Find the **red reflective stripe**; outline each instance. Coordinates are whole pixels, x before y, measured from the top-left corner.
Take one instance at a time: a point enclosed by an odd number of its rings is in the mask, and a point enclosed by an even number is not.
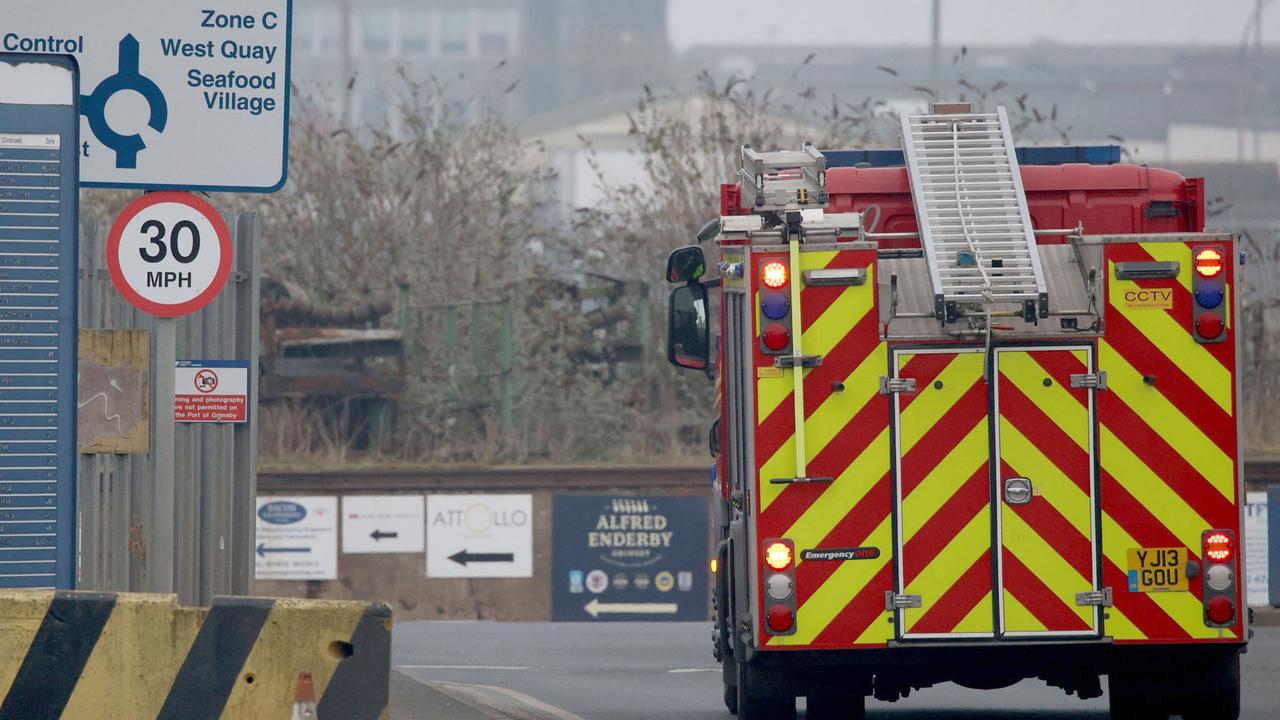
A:
[[[903,455],[901,465],[901,493],[904,498],[909,496],[923,479],[954,450],[957,445],[979,424],[988,418],[988,403],[985,383],[979,380],[973,384],[917,442]]]
[[[902,378],[915,379],[917,383],[917,391],[897,393],[899,412],[904,411],[920,394],[920,390],[933,383],[937,377],[958,355],[951,353],[919,353],[913,355],[907,354],[908,359],[896,376]],[[896,363],[903,355],[899,355],[894,361]]]
[[[1073,610],[1064,599],[1047,586],[1010,551],[1006,549],[1002,552],[1004,588],[1041,623],[1050,631],[1087,631],[1091,626]]]
[[[1083,448],[1012,383],[1002,376],[1000,391],[1000,413],[1002,418],[1010,423],[1023,435],[1030,440],[1041,453],[1086,494],[1090,494],[1090,462],[1087,450]],[[1087,414],[1082,414],[1083,426],[1088,427]]]
[[[1128,578],[1127,573],[1108,559],[1104,559],[1104,586],[1113,587],[1115,607],[1148,639],[1177,640],[1190,639],[1190,635],[1157,604],[1144,593],[1128,593]]]
[[[884,593],[892,588],[892,563],[886,563],[866,585],[857,592],[835,617],[816,637],[812,645],[817,646],[849,646],[868,629],[873,622],[883,622],[886,618]]]
[[[981,555],[959,579],[937,600],[930,603],[929,607],[919,619],[909,627],[907,633],[949,633],[992,591],[993,584],[991,554],[989,549]]]
[[[1140,458],[1145,465],[1207,521],[1213,523],[1222,518],[1234,517],[1237,513],[1237,507],[1225,497],[1164,437],[1152,430],[1138,414],[1111,392],[1099,393],[1099,411],[1104,424],[1128,450]],[[1109,500],[1104,492],[1104,504],[1109,507]]]
[[[807,286],[802,286],[801,309],[801,320],[803,329],[808,330],[838,299],[847,288],[842,286]],[[833,269],[866,268],[870,259],[870,251],[863,252],[846,250],[840,251],[823,267]]]
[[[981,467],[944,503],[906,543],[903,550],[903,562],[904,584],[909,584],[931,563],[980,512],[990,507],[990,478],[987,462]]]
[[[805,418],[809,418],[833,392],[833,383],[843,381],[877,348],[879,341],[877,331],[878,315],[874,309],[869,311],[823,359],[822,365],[809,371],[804,378],[805,408]],[[794,395],[789,393],[757,427],[757,461],[762,466],[792,435],[795,429],[794,412]]]
[[[816,546],[829,548],[862,546],[866,543],[870,535],[889,515],[892,502],[892,489],[889,476],[885,475],[876,484],[837,524]],[[820,561],[803,562],[796,568],[797,597],[802,606],[830,577],[841,566],[842,562]],[[879,549],[884,556],[893,556],[892,547],[883,547]]]
[[[1189,419],[1228,456],[1236,457],[1236,425],[1234,419],[1216,402],[1154,343],[1135,328],[1123,314],[1114,311],[1108,318],[1107,341],[1114,351],[1141,373],[1152,375],[1157,379],[1154,388]]]

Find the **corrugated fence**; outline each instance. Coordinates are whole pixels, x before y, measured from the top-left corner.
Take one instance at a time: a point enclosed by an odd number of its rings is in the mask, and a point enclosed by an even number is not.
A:
[[[173,507],[159,507],[152,502],[155,456],[153,444],[156,402],[174,402],[173,397],[149,399],[147,453],[81,453],[78,468],[79,562],[77,587],[90,590],[175,592],[183,603],[207,604],[215,594],[247,594],[253,574],[256,446],[256,414],[260,278],[259,225],[255,214],[227,218],[234,235],[235,265],[228,287],[204,310],[176,321],[177,360],[247,360],[249,364],[249,422],[244,424],[178,424],[175,435],[175,486]],[[145,330],[150,337],[150,358],[157,357],[153,332],[155,318],[130,306],[114,287],[105,264],[105,245],[110,223],[86,216],[81,223],[79,286],[79,321],[81,330]],[[171,562],[173,586],[167,588],[166,574],[155,570]],[[174,539],[172,543],[155,542],[157,526]],[[83,385],[80,402],[85,405]]]

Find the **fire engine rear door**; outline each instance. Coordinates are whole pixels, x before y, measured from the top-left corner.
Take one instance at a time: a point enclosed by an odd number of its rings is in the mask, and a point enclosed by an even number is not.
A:
[[[993,453],[996,460],[998,564],[997,580],[1000,632],[1008,637],[1098,633],[1095,500],[1093,389],[1071,385],[1085,385],[1093,366],[1092,349],[1080,346],[997,349],[994,361],[996,422]]]
[[[905,387],[892,393],[895,419],[894,449],[897,513],[897,589],[893,602],[898,609],[899,635],[904,638],[985,638],[994,636],[992,482],[990,467],[989,392],[984,376],[985,353],[980,349],[903,349],[893,354],[894,378],[905,382],[914,381],[914,388]]]

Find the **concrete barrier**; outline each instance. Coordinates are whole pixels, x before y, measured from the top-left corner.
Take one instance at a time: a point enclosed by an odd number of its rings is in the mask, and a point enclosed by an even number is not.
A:
[[[319,720],[376,720],[387,717],[391,643],[391,609],[384,604],[316,600],[215,597],[210,608],[179,607],[174,595],[53,591],[0,591],[0,720],[156,720],[289,718],[301,673],[309,673],[315,686]]]

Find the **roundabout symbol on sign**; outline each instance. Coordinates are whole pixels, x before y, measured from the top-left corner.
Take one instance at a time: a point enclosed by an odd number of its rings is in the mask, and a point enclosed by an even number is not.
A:
[[[196,312],[213,300],[226,284],[232,265],[232,248],[230,231],[222,217],[207,201],[190,193],[166,191],[146,194],[129,205],[115,222],[108,237],[106,259],[113,282],[124,297],[134,306],[153,315],[172,318]]]

